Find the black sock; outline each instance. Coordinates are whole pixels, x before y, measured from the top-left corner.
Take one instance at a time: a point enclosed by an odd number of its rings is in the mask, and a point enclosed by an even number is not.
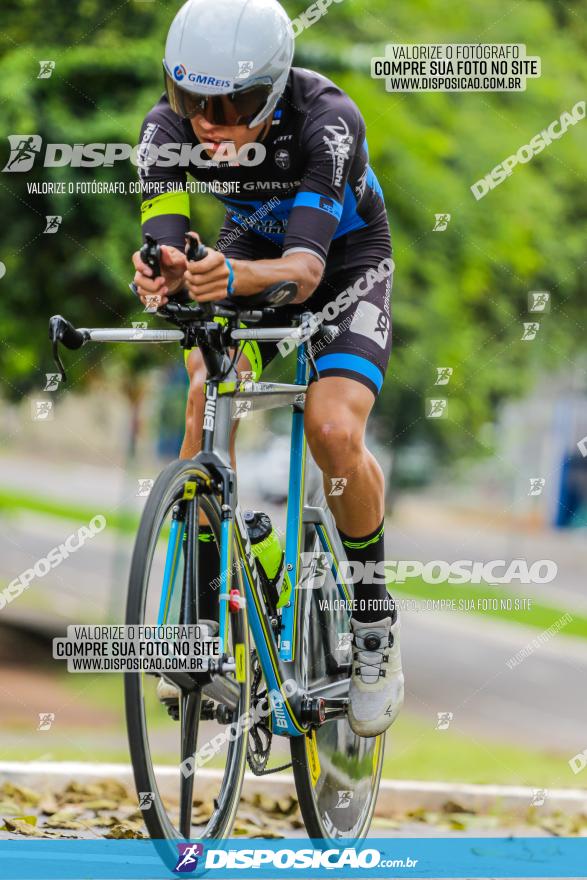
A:
[[[384,562],[384,521],[374,532],[362,537],[352,537],[345,534],[338,528],[339,534],[346,552],[349,563],[361,563],[362,571],[367,581],[380,580],[382,575],[373,571],[378,562]],[[385,582],[377,583],[364,583],[362,578],[358,577],[354,584],[354,597],[356,601],[356,606],[351,617],[363,622],[373,622],[381,620],[387,616],[395,617],[395,604],[387,591]],[[357,566],[357,575],[361,573],[361,567]]]
[[[199,598],[199,618],[203,620],[218,620],[218,598],[220,590],[219,563],[219,552],[214,533],[209,525],[200,525],[198,535],[199,549],[198,570]],[[183,550],[185,559],[186,540],[184,535]]]

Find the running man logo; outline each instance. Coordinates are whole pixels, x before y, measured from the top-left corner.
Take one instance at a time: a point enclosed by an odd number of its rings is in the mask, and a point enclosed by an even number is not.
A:
[[[238,72],[235,79],[241,80],[248,79],[253,71],[254,64],[252,60],[241,61],[236,62],[238,63]]]
[[[46,383],[43,391],[48,391],[50,392],[58,390],[62,377],[60,373],[45,373]]]
[[[6,172],[27,172],[33,167],[37,154],[41,151],[42,139],[40,135],[9,135],[8,138],[10,144],[11,152],[10,156],[3,170]]]
[[[433,418],[438,419],[447,417],[447,413],[448,399],[430,399],[427,401],[426,416],[428,418]]]
[[[43,233],[54,234],[59,230],[62,220],[62,216],[58,215],[46,215],[46,226]]]
[[[153,804],[154,800],[154,793],[151,791],[144,792],[139,792],[139,808],[142,810],[147,810],[151,808]]]
[[[55,718],[55,713],[39,713],[39,724],[37,730],[40,731],[49,731]]]
[[[45,60],[43,61],[39,61],[40,69],[39,73],[37,78],[50,78],[56,66],[56,62],[51,60]]]
[[[346,631],[338,633],[338,637],[336,650],[342,653],[347,654],[351,652],[353,640],[353,635],[350,631]]]
[[[544,478],[530,478],[530,489],[528,495],[531,496],[537,496],[541,495],[546,481]]]
[[[540,326],[539,322],[524,322],[523,327],[523,333],[521,339],[523,341],[531,341],[535,339],[538,333]]]
[[[543,806],[548,796],[548,790],[544,789],[534,789],[531,800],[531,806]]]
[[[198,858],[202,856],[204,848],[203,844],[177,843],[178,853],[178,860],[173,873],[192,873],[196,870],[198,862]]]
[[[445,213],[436,214],[435,215],[435,223],[432,231],[444,231],[446,230],[451,219],[451,214]]]
[[[161,298],[159,294],[146,294],[143,298],[145,305],[144,312],[152,313],[157,311],[161,303]]]
[[[32,419],[36,421],[45,421],[52,420],[54,415],[53,410],[53,402],[49,400],[34,400],[32,403]]]
[[[550,312],[550,293],[546,291],[531,291],[528,295],[528,311],[532,313],[539,312]]]
[[[354,792],[351,790],[337,790],[338,800],[335,806],[335,809],[345,809],[349,807],[353,798]]]
[[[434,385],[446,385],[448,384],[453,373],[453,368],[449,367],[437,367],[437,377]]]
[[[298,589],[314,589],[323,585],[325,581],[327,573],[331,568],[333,562],[333,558],[332,554],[323,552],[305,552],[300,554],[300,573]]]
[[[252,400],[240,400],[235,402],[234,413],[233,418],[240,419],[246,417],[251,410],[252,406]]]
[[[334,477],[330,478],[331,484],[331,489],[329,493],[330,496],[338,496],[342,495],[347,484],[347,478],[343,477]]]
[[[452,712],[437,712],[437,719],[436,730],[445,730],[449,728],[450,724],[453,719],[454,715]]]
[[[374,332],[380,334],[382,341],[382,348],[385,345],[390,325],[390,321],[389,316],[382,311],[381,310],[377,318],[377,322],[374,329]]]

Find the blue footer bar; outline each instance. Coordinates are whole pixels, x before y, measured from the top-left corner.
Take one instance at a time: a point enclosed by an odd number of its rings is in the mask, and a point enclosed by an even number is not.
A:
[[[338,880],[352,876],[358,880],[401,878],[587,878],[587,838],[489,838],[393,838],[331,843],[299,839],[192,841],[110,840],[50,840],[37,839],[0,841],[0,880],[163,880],[174,877],[206,877],[230,880],[245,876],[255,880],[280,880],[330,877]]]

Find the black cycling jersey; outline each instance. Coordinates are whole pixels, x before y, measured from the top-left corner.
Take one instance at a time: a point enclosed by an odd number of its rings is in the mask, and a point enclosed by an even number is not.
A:
[[[382,190],[369,163],[364,121],[355,103],[330,80],[310,70],[293,68],[266,136],[238,161],[212,162],[199,143],[189,120],[180,119],[172,110],[164,95],[143,121],[138,164],[143,193],[142,214],[143,234],[150,233],[158,242],[184,249],[184,234],[189,228],[189,194],[186,188],[188,175],[203,183],[227,207],[224,222],[216,247],[230,258],[269,259],[300,251],[312,253],[324,263],[324,275],[318,288],[304,305],[312,311],[320,310],[346,288],[390,258],[391,244]],[[335,339],[328,344],[328,360],[322,364],[332,375],[352,375],[377,392],[381,386],[390,351],[390,278],[387,283],[378,281],[369,286],[369,302],[359,314],[360,298],[345,309],[344,351]],[[180,154],[191,159],[186,168],[169,161]],[[352,351],[357,353],[351,367],[349,357]],[[160,157],[153,162],[155,147]]]
[[[353,254],[349,252],[347,235],[364,230],[365,236],[356,236],[356,245],[350,249],[358,253],[368,240],[381,259],[389,253],[387,221],[381,188],[369,164],[364,121],[355,103],[331,81],[312,71],[293,68],[286,89],[277,106],[269,132],[262,143],[267,155],[261,163],[250,166],[222,163],[202,168],[209,156],[200,152],[201,161],[186,168],[143,163],[140,173],[143,189],[143,228],[161,242],[183,248],[183,236],[189,225],[188,195],[185,191],[186,173],[199,181],[215,186],[220,184],[234,191],[213,193],[226,205],[226,221],[219,244],[222,250],[223,239],[231,242],[230,233],[249,229],[265,244],[278,246],[280,254],[298,250],[308,250],[327,262],[327,270],[339,268],[342,262],[352,265]],[[151,145],[158,148],[170,144],[199,144],[189,120],[183,120],[172,111],[166,97],[162,96],[143,122],[140,145],[144,156]]]

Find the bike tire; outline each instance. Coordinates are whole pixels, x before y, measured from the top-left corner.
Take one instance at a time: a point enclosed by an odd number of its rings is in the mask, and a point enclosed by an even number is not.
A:
[[[126,624],[144,624],[145,608],[150,569],[157,537],[167,513],[182,495],[187,478],[209,479],[209,474],[204,466],[199,464],[197,459],[173,462],[162,471],[149,494],[140,523],[131,564],[126,616]],[[159,787],[151,755],[144,700],[144,673],[125,673],[125,699],[127,730],[135,783],[137,792],[153,792],[152,805],[141,811],[149,834],[155,840],[175,840],[190,837],[180,833],[172,821]],[[230,741],[219,797],[214,802],[214,811],[204,830],[198,830],[198,839],[229,837],[239,803],[246,763],[247,731],[241,729],[239,735]],[[230,614],[232,644],[244,643],[245,679],[240,685],[240,698],[230,723],[249,711],[250,693],[250,655],[246,609],[243,604],[238,614]],[[219,500],[215,496],[201,494],[199,504],[218,540],[221,514]],[[200,724],[200,711],[198,706],[194,732],[194,754],[196,749]],[[171,862],[177,853],[170,850],[161,855]],[[198,770],[194,774],[194,791],[198,783]],[[239,581],[239,590],[243,596],[243,584]],[[234,554],[238,552],[235,541]],[[193,794],[191,802],[193,816]],[[235,566],[238,573],[241,566]]]

